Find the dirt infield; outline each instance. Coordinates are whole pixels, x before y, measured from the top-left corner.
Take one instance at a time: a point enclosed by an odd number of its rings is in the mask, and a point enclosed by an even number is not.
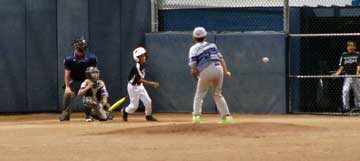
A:
[[[75,114],[70,122],[61,122],[56,121],[57,114],[40,114],[0,116],[0,161],[360,161],[360,116],[352,116],[288,115],[234,115],[235,122],[231,124],[218,124],[219,115],[209,114],[202,116],[203,122],[198,125],[191,124],[191,114],[155,114],[161,122],[145,122],[142,114],[131,115],[127,123],[121,122],[117,112],[115,120],[107,122],[85,122],[81,114]]]

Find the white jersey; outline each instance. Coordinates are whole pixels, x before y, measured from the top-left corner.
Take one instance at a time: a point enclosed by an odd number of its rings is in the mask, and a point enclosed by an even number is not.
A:
[[[198,68],[199,71],[201,71],[207,67],[210,63],[214,62],[218,62],[222,59],[222,55],[221,54],[218,50],[216,45],[212,43],[210,43],[203,41],[205,42],[199,42],[195,44],[190,48],[189,55],[189,66]]]

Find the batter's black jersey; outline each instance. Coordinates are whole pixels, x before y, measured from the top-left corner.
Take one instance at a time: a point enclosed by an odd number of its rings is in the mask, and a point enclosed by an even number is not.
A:
[[[358,52],[353,53],[344,52],[341,56],[339,66],[343,66],[344,68],[345,74],[354,75],[356,74],[356,70],[358,65],[359,65],[360,61],[360,53]]]
[[[145,77],[145,65],[143,64],[136,63],[132,68],[128,78],[129,83],[131,83],[133,85],[139,85],[142,83],[139,81]]]

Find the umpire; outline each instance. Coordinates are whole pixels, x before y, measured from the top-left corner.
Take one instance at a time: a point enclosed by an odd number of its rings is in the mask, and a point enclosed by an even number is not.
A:
[[[86,51],[87,45],[87,41],[82,37],[76,39],[71,43],[74,48],[74,52],[66,56],[64,60],[64,65],[65,69],[64,76],[65,88],[63,100],[62,114],[59,118],[59,121],[69,121],[71,114],[71,103],[78,92],[82,82],[86,79],[85,75],[85,71],[87,67],[92,66],[97,66],[97,57],[92,53]],[[89,115],[84,117],[90,117]]]

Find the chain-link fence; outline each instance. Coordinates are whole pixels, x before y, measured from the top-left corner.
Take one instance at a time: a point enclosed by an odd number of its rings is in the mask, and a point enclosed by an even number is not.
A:
[[[290,111],[296,113],[334,113],[332,114],[351,112],[358,112],[359,105],[356,102],[357,90],[360,90],[360,79],[356,73],[358,61],[358,55],[349,49],[349,42],[360,43],[360,35],[356,34],[336,34],[332,35],[320,34],[303,34],[301,35],[294,35],[290,38],[289,51],[289,101]],[[338,73],[338,70],[341,66],[347,68]]]
[[[210,8],[230,8],[251,7],[282,7],[283,5],[283,0],[232,0],[158,0],[159,5],[159,9],[163,10],[178,9],[188,9],[193,8],[191,9]]]
[[[320,17],[329,17],[331,13],[336,14],[343,11],[324,11],[320,8],[333,7],[339,7],[350,6],[356,3],[357,0],[152,0],[154,5],[153,10],[153,31],[190,31],[193,27],[201,25],[206,27],[211,31],[215,31],[219,32],[224,31],[283,31],[288,32],[290,8],[310,8],[321,7],[311,12],[305,12],[309,14],[302,15],[303,19],[302,22],[306,22],[311,21],[316,24],[316,20],[313,19],[307,20],[315,15],[323,15]]]
[[[284,0],[157,0],[158,8],[162,10],[171,9],[178,9],[199,8],[229,8],[252,7],[283,7],[285,2]],[[306,6],[310,7],[325,6],[342,6],[351,5],[353,0],[289,0],[289,5],[292,7],[299,7]]]
[[[197,26],[204,26],[210,31],[214,31],[218,32],[225,31],[283,31],[284,27],[284,0],[154,0],[156,4],[154,16],[156,16],[153,23],[155,26],[153,31],[190,31]]]
[[[360,32],[360,27],[359,29],[360,21],[360,7],[356,6],[339,7],[319,7],[315,8],[305,7],[302,8],[302,15],[300,23],[301,25],[301,33],[305,34],[318,33],[356,33]]]
[[[359,107],[358,103],[357,90],[360,90],[359,76],[354,73],[345,72],[337,73],[342,53],[347,52],[347,41],[353,41],[360,44],[360,7],[356,5],[355,0],[342,0],[334,1],[307,1],[314,4],[300,7],[300,13],[299,32],[295,34],[289,33],[289,53],[288,57],[289,82],[289,102],[290,112],[297,113],[310,113],[335,114],[353,112],[358,112]],[[351,60],[354,65],[350,68],[356,72],[357,61],[357,54],[353,54],[355,58]],[[317,4],[318,2],[322,2],[322,4]]]

